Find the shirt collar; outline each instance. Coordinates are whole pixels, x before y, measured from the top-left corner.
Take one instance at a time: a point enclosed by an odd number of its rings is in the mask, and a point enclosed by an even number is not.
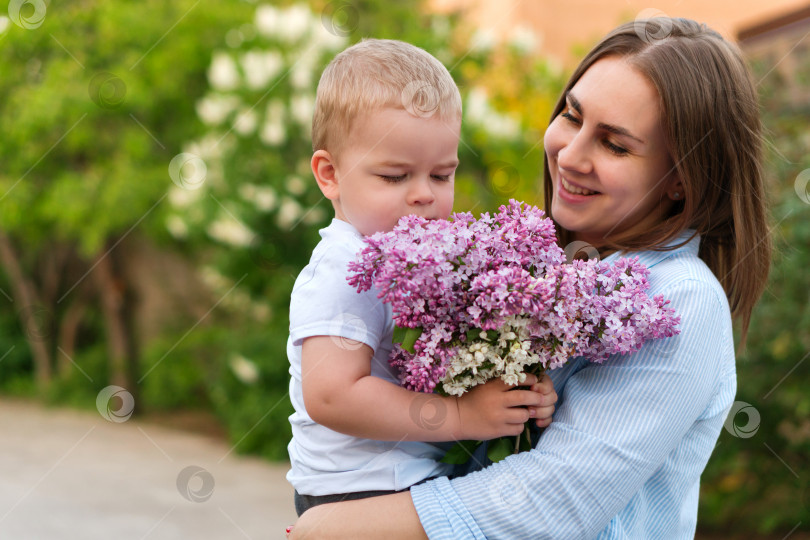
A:
[[[674,246],[689,240],[687,243],[680,247],[671,250],[663,251],[646,250],[635,252],[616,252],[602,259],[607,262],[611,262],[620,257],[638,257],[640,263],[649,268],[662,261],[681,253],[684,253],[697,258],[700,240],[700,235],[696,234],[694,229],[686,229],[664,246]]]
[[[358,230],[350,223],[337,218],[333,218],[330,224],[329,229],[338,232],[349,233],[362,239],[362,236]]]

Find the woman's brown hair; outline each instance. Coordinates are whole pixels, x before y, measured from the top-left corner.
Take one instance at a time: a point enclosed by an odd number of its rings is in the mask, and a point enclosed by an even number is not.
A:
[[[552,114],[552,121],[565,108],[565,96],[592,64],[609,55],[623,58],[650,80],[659,93],[663,126],[668,142],[668,149],[684,191],[682,199],[676,202],[669,216],[655,227],[630,237],[619,235],[609,238],[601,248],[629,251],[674,249],[682,244],[662,248],[686,229],[694,229],[701,237],[699,254],[721,283],[727,295],[733,318],[741,320],[741,342],[745,341],[753,307],[764,290],[770,265],[771,243],[767,223],[762,164],[762,130],[756,93],[747,67],[738,48],[704,25],[690,20],[661,17],[624,24],[607,35],[583,60],[574,72]],[[544,168],[545,205],[551,215],[552,186],[546,157]],[[556,224],[560,243],[564,246],[574,239],[572,233]]]

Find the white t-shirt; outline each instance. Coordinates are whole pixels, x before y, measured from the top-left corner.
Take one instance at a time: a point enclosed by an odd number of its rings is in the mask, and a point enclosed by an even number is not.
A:
[[[294,436],[288,447],[292,467],[286,478],[301,495],[325,495],[377,490],[402,490],[429,477],[449,474],[452,466],[436,462],[445,454],[442,445],[408,441],[398,442],[363,439],[341,434],[314,422],[308,415],[304,406],[301,377],[301,344],[306,337],[329,335],[345,346],[360,346],[345,340],[360,341],[374,350],[371,368],[372,375],[398,385],[396,374],[387,361],[392,345],[393,321],[391,307],[379,300],[375,289],[361,293],[347,283],[348,264],[365,245],[359,232],[349,223],[336,219],[320,232],[322,239],[314,250],[309,263],[297,277],[291,297],[290,312],[290,334],[287,347],[291,378],[290,395],[295,411],[289,418]],[[324,359],[319,369],[340,370],[341,366]]]

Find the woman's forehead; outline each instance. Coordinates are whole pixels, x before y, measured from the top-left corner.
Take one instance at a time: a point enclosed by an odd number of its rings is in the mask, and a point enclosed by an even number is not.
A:
[[[599,60],[589,67],[569,92],[569,104],[580,106],[582,115],[590,120],[626,129],[641,139],[655,137],[661,129],[660,106],[660,96],[651,81],[626,59],[614,56],[610,56]]]

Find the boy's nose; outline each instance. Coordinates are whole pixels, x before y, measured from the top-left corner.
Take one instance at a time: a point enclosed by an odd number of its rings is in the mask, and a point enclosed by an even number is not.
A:
[[[435,198],[429,178],[413,178],[408,193],[408,203],[412,205],[420,205],[431,204],[435,199]]]

